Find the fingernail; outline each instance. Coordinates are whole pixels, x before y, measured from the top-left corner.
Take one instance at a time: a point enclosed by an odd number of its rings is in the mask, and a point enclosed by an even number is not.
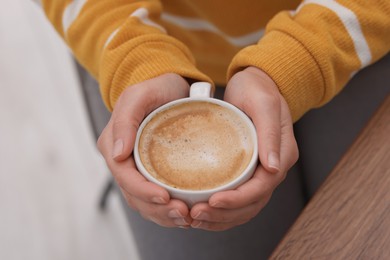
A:
[[[160,204],[166,204],[166,201],[161,197],[154,197],[151,199],[153,203]]]
[[[194,220],[191,225],[192,228],[199,228],[202,224],[202,222],[197,220]]]
[[[209,219],[209,215],[208,214],[203,212],[199,212],[194,218],[194,219],[199,220],[207,220]]]
[[[193,219],[197,219],[202,213],[202,211],[199,211],[193,218]]]
[[[186,229],[189,229],[189,226],[180,226],[179,224],[178,228],[184,229],[188,230]]]
[[[181,226],[185,226],[190,224],[183,218],[177,218],[172,221],[176,224],[174,225]]]
[[[213,203],[212,202],[211,207],[219,208],[223,208],[224,206],[225,205],[221,202],[217,202],[219,201]]]
[[[271,168],[275,169],[279,171],[279,158],[278,154],[274,152],[270,152],[268,155],[268,166]]]
[[[173,218],[181,218],[185,217],[180,213],[180,211],[176,209],[174,209],[170,211],[169,210],[168,217]]]
[[[123,145],[124,147],[123,140],[121,139],[117,139],[119,140],[115,141],[114,145],[113,154],[113,158],[115,158],[121,155],[123,150]]]

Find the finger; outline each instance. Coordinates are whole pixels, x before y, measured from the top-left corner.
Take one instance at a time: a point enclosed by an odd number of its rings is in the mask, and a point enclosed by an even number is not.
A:
[[[270,172],[278,172],[280,169],[280,153],[281,131],[281,113],[280,100],[279,96],[272,95],[261,93],[255,101],[257,103],[250,106],[248,110],[256,108],[257,111],[253,110],[247,112],[252,118],[257,130],[260,163]],[[257,112],[261,110],[261,113]]]
[[[267,201],[276,187],[281,181],[284,177],[282,173],[271,173],[267,171],[260,165],[251,179],[242,185],[237,188],[233,190],[224,191],[216,193],[209,199],[209,204],[211,207],[227,209],[235,209],[242,208],[259,201]]]
[[[156,184],[147,180],[147,179],[136,170],[133,158],[128,158],[127,160],[120,162],[114,162],[115,166],[111,167],[115,172],[113,175],[117,182],[119,186],[125,190],[126,192],[139,199],[149,203],[165,204],[169,202],[170,198],[168,191]]]
[[[162,226],[171,227],[177,226],[184,227],[188,227],[192,220],[189,214],[189,210],[187,206],[184,202],[177,200],[169,200],[169,195],[166,190],[155,184],[148,181],[133,168],[134,162],[131,157],[126,160],[121,162],[113,162],[113,163],[128,170],[122,171],[119,167],[115,167],[114,172],[117,172],[114,176],[129,206],[138,211],[144,218],[154,222]],[[125,175],[121,173],[125,171]],[[128,167],[123,165],[128,164]]]
[[[189,215],[189,211],[187,207],[183,202],[176,200],[171,200],[168,204],[164,205],[148,203],[132,196],[122,189],[122,193],[126,200],[129,206],[138,211],[142,217],[157,224],[161,226],[168,227],[187,227],[191,224],[192,220]]]
[[[113,120],[112,125],[114,147],[112,153],[112,157],[118,161],[123,160],[129,156],[133,149],[138,128],[145,116],[158,107],[166,103],[181,97],[188,95],[188,83],[180,76],[176,74],[165,74],[145,81],[127,88],[121,95],[116,104],[112,116]]]
[[[163,188],[149,181],[137,171],[134,161],[132,157],[120,162],[114,161],[110,155],[112,147],[111,137],[112,131],[107,130],[105,129],[102,134],[101,138],[99,138],[99,149],[105,159],[108,166],[114,178],[120,187],[124,189],[128,193],[136,197],[145,201],[150,202],[164,204],[169,201],[170,197],[167,191]]]
[[[227,209],[215,208],[211,207],[206,203],[196,205],[192,208],[190,213],[192,218],[195,220],[206,222],[229,223],[240,223],[247,222],[259,213],[261,209],[265,206],[268,201],[268,198],[264,198],[266,199],[261,200],[242,208],[234,209]]]
[[[258,138],[259,156],[262,165],[270,172],[278,172],[280,169],[280,145],[281,133],[280,129],[281,125],[281,97],[277,87],[271,78],[259,69],[252,67],[247,67],[243,73],[238,73],[229,81],[225,95],[226,100],[236,105],[244,111],[252,120],[256,126]],[[241,87],[244,81],[245,87]]]
[[[225,231],[232,228],[246,223],[248,221],[237,222],[223,223],[215,222],[211,222],[194,220],[191,225],[192,228],[205,230],[208,231],[215,231],[213,232]]]
[[[112,133],[113,141],[112,158],[117,161],[123,160],[129,157],[133,149],[136,135],[138,128],[146,114],[143,106],[138,103],[143,100],[141,98],[137,93],[138,92],[133,91],[133,95],[127,94],[130,92],[124,92],[121,96],[116,104],[115,108],[112,115]]]
[[[283,151],[281,154],[281,159],[283,163],[284,171],[289,170],[297,161],[299,157],[299,152],[297,144],[294,133],[291,115],[287,104],[284,99],[282,101],[281,111],[282,115],[282,126],[281,131],[282,135],[281,144],[281,151]]]
[[[282,100],[281,112],[282,114],[281,144],[280,157],[280,171],[275,174],[271,174],[265,170],[262,166],[258,167],[252,179],[242,185],[235,190],[233,190],[217,193],[212,196],[209,201],[210,205],[215,207],[231,209],[243,207],[260,199],[265,196],[270,195],[275,188],[285,179],[287,171],[294,165],[298,158],[298,149],[294,134],[290,113],[287,104]]]

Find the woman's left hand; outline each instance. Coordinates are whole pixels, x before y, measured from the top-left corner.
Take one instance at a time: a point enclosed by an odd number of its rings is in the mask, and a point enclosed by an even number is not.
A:
[[[227,85],[224,99],[244,111],[252,120],[256,126],[260,163],[251,179],[234,190],[225,191],[214,194],[207,203],[199,203],[192,208],[190,213],[193,220],[191,227],[213,231],[223,231],[245,223],[257,215],[270,199],[274,190],[284,179],[288,170],[294,165],[298,158],[298,150],[293,131],[293,124],[288,106],[273,80],[259,68],[249,67],[234,75]]]

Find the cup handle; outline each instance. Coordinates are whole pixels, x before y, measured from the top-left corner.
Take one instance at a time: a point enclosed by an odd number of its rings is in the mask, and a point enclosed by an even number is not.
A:
[[[193,83],[190,88],[190,97],[193,98],[210,98],[211,96],[211,84],[207,82],[195,82],[197,83]]]

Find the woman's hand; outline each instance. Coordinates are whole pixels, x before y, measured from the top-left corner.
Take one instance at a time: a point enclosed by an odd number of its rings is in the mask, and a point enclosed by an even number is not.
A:
[[[279,92],[277,86],[269,76],[259,69],[254,67],[249,67],[232,77],[227,86],[224,99],[244,111],[254,122],[257,132],[260,164],[251,179],[236,189],[217,193],[212,196],[207,203],[199,203],[192,208],[190,213],[193,220],[191,227],[215,231],[225,230],[247,222],[258,214],[270,199],[274,189],[283,181],[288,170],[294,165],[298,158],[298,150],[293,131],[293,127],[289,109],[286,102]]]
[[[121,190],[129,206],[139,212],[144,218],[166,227],[185,227],[190,225],[192,220],[189,215],[189,209],[182,201],[170,199],[168,192],[163,188],[145,179],[137,170],[132,156],[131,155],[133,149],[138,128],[145,116],[158,107],[170,101],[188,96],[189,86],[186,80],[176,74],[165,74],[160,76],[129,87],[122,93],[115,106],[110,120],[98,140],[98,147]]]

